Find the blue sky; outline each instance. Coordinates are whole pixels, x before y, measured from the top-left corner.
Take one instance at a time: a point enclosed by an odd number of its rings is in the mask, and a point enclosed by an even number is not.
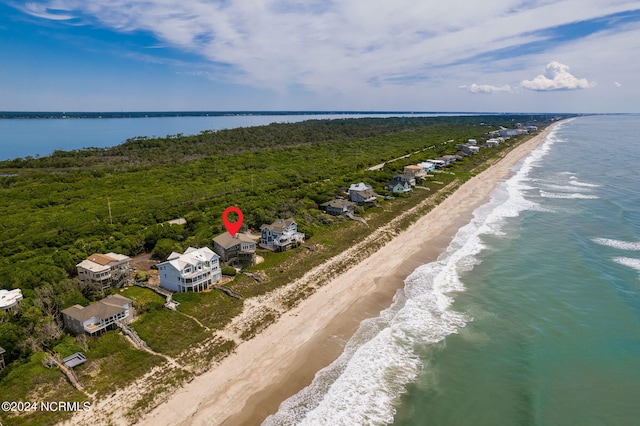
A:
[[[0,111],[123,111],[212,110],[374,110],[539,112],[640,112],[640,1],[610,0],[413,0],[152,0],[131,2],[123,0],[9,0],[0,2]]]

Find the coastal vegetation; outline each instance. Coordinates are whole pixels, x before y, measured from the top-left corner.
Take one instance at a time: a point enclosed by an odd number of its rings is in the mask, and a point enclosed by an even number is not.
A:
[[[135,137],[114,148],[59,151],[48,157],[15,159],[0,163],[0,288],[21,288],[25,297],[14,311],[0,311],[0,347],[4,347],[7,367],[0,372],[0,400],[30,400],[38,395],[75,401],[110,393],[170,359],[183,367],[160,376],[177,383],[208,367],[212,361],[234,349],[235,340],[212,338],[212,332],[228,325],[243,309],[243,301],[218,292],[174,294],[180,305],[176,312],[163,308],[164,299],[146,288],[110,289],[132,299],[140,318],[131,325],[155,354],[132,348],[115,330],[96,338],[76,339],[62,331],[61,310],[76,304],[85,305],[104,296],[103,290],[81,284],[76,278],[76,264],[93,253],[117,252],[131,256],[150,252],[159,261],[172,252],[211,244],[212,237],[224,231],[220,218],[224,209],[232,204],[244,210],[244,228],[255,229],[278,218],[294,217],[307,237],[306,248],[280,253],[263,252],[264,262],[246,269],[265,278],[260,281],[240,273],[227,286],[247,298],[263,295],[302,276],[306,271],[351,247],[407,209],[421,207],[398,224],[398,229],[404,228],[459,185],[505,153],[518,139],[459,161],[451,169],[423,182],[424,189],[381,202],[381,206],[356,211],[367,219],[367,225],[329,216],[318,210],[318,205],[343,194],[351,183],[366,182],[380,195],[391,195],[384,187],[394,174],[402,172],[404,165],[457,152],[456,145],[470,138],[482,140],[487,131],[519,122],[535,120],[542,127],[551,116],[473,116],[459,117],[320,120],[209,132],[193,136],[174,135],[164,138]],[[75,368],[87,392],[81,393],[66,383],[62,374],[43,365],[46,352],[66,356],[78,351],[86,352],[88,363]],[[241,339],[248,339],[277,319],[277,313],[266,311],[260,320],[237,332]],[[2,424],[50,423],[53,418],[41,412],[22,417],[0,414]],[[285,301],[289,308],[314,291],[307,287]],[[366,171],[368,167],[405,156],[377,171]],[[186,225],[169,225],[167,221],[184,216]],[[370,249],[391,237],[382,235]],[[148,396],[143,405],[153,404],[153,397]]]

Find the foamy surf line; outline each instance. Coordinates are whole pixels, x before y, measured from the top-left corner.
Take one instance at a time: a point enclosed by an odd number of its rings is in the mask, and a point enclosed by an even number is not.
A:
[[[614,257],[613,261],[621,265],[634,269],[640,273],[640,259],[624,257]]]
[[[601,245],[623,250],[636,251],[640,251],[640,242],[630,242],[617,240],[613,239],[603,238],[595,238],[591,240],[596,243]]]
[[[453,301],[450,293],[465,290],[460,276],[480,262],[478,256],[485,247],[482,242],[482,235],[500,235],[505,218],[518,216],[523,210],[538,208],[537,204],[526,200],[523,196],[528,174],[535,163],[545,155],[555,140],[555,128],[540,146],[524,160],[516,174],[493,191],[489,202],[475,210],[471,222],[459,230],[450,245],[437,261],[418,267],[405,281],[405,287],[397,293],[391,306],[375,318],[363,321],[339,358],[327,367],[319,371],[310,385],[281,404],[277,413],[266,418],[263,425],[327,425],[388,424],[393,422],[398,396],[405,392],[407,384],[415,380],[423,365],[418,355],[420,348],[439,342],[471,320],[463,313],[452,311],[450,307]]]
[[[601,186],[600,185],[583,182],[579,181],[577,177],[575,176],[571,176],[570,179],[571,179],[569,183],[574,186],[580,187],[591,188],[598,188]]]
[[[541,189],[551,192],[551,191],[565,193],[574,193],[578,192],[583,193],[588,193],[593,191],[592,187],[570,185],[566,185],[552,184],[542,183],[544,187]]]
[[[544,198],[565,199],[599,199],[599,196],[594,195],[590,195],[582,193],[556,193],[540,190],[540,196]]]

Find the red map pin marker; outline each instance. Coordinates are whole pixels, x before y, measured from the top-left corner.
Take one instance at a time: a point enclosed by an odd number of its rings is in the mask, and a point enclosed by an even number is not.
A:
[[[222,215],[222,220],[225,227],[231,236],[235,236],[235,235],[239,230],[242,224],[243,220],[243,214],[241,210],[237,207],[231,206],[224,211]],[[238,220],[235,222],[230,222],[227,217],[230,212],[235,212],[238,216]]]

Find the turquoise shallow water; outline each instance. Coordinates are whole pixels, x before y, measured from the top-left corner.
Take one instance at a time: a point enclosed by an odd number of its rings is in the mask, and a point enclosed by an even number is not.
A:
[[[438,261],[418,268],[406,281],[405,289],[397,294],[394,304],[377,318],[365,321],[337,361],[317,375],[312,385],[283,403],[277,414],[266,419],[266,424],[506,425],[640,425],[640,190],[640,116],[595,116],[577,118],[559,125],[547,141],[520,165],[515,176],[499,186],[489,203],[477,210],[471,223],[460,230],[449,248]]]
[[[426,362],[420,376],[401,399],[395,421],[397,425],[448,424],[457,425],[638,425],[640,421],[640,178],[637,168],[640,163],[640,117],[583,117],[563,125],[555,134],[556,140],[526,176],[522,195],[537,205],[506,221],[503,236],[485,235],[481,238],[488,246],[478,257],[479,264],[461,276],[466,290],[457,294],[451,309],[467,313],[474,318],[466,326],[420,354]]]

